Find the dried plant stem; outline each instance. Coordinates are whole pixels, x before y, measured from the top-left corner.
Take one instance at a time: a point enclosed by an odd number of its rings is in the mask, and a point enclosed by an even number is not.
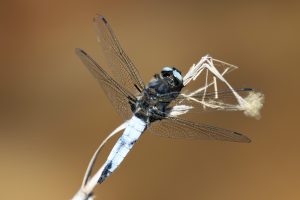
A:
[[[127,126],[128,121],[126,121],[117,128],[105,138],[105,139],[99,146],[92,157],[87,168],[81,187],[79,190],[72,199],[73,200],[92,200],[93,198],[93,191],[96,186],[104,168],[104,166],[100,166],[102,167],[95,173],[95,175],[90,178],[93,167],[99,154],[103,148],[106,143],[117,133],[126,128]]]

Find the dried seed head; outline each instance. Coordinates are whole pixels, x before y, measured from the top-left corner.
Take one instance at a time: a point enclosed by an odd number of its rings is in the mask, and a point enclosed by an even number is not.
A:
[[[264,95],[262,93],[258,92],[250,92],[248,96],[243,99],[248,103],[245,106],[244,114],[247,116],[253,117],[257,119],[260,119],[261,115],[260,116],[260,111],[263,106],[264,100]]]

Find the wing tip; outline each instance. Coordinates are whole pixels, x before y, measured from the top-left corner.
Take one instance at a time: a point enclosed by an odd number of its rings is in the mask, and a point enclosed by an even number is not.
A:
[[[98,20],[105,22],[103,23],[108,24],[108,22],[104,16],[100,14],[97,13],[95,17],[93,19],[94,22],[100,21]]]
[[[238,136],[238,138],[237,142],[247,143],[251,143],[251,139],[244,135],[240,133],[236,132],[233,133]]]
[[[255,89],[251,88],[243,88],[243,91],[255,91]]]
[[[79,48],[75,48],[75,53],[79,55],[83,55],[81,54],[87,55],[87,54],[84,50]]]

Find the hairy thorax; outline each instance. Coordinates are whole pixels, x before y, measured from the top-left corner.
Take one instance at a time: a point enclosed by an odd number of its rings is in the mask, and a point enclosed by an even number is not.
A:
[[[147,122],[152,122],[157,120],[161,120],[168,112],[168,106],[178,95],[182,87],[172,85],[167,77],[162,79],[156,78],[149,83],[141,93],[141,94],[138,98],[137,102],[134,106],[133,111],[136,116],[142,119]]]

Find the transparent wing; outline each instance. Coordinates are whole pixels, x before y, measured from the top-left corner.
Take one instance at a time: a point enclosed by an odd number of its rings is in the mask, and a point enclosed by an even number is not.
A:
[[[171,138],[182,139],[180,138],[191,139],[202,139],[217,140],[235,142],[248,143],[252,141],[249,138],[237,132],[209,125],[200,123],[196,123],[186,120],[179,118],[174,117],[170,117],[159,121],[157,121],[151,124],[149,128],[149,131],[156,135]]]
[[[207,92],[201,91],[203,92],[192,95],[187,95],[184,93],[180,94],[176,100],[175,99],[174,104],[179,105],[186,105],[191,106],[195,109],[190,110],[193,112],[206,111],[213,111],[217,110],[228,111],[239,111],[243,110],[243,108],[237,98],[237,95],[244,100],[249,94],[254,92],[256,90],[249,88],[240,88],[242,89],[226,90],[220,90],[211,92]]]
[[[194,98],[198,100],[202,100],[203,99],[207,100],[216,98],[221,99],[229,99],[234,98],[232,90],[224,90],[220,91],[203,93],[198,93],[187,97],[184,93],[186,92],[174,92],[158,95],[158,98],[160,98],[160,101],[168,101],[172,99],[172,96],[174,96],[178,95],[175,100],[176,101],[190,100],[188,99],[190,98]],[[240,95],[246,94],[251,91],[255,91],[254,89],[250,88],[241,88],[237,89],[234,89],[237,93],[242,94]]]
[[[178,95],[176,99],[172,101],[171,106],[175,106],[175,105],[179,106],[181,105],[190,106],[194,107],[188,111],[195,112],[203,111],[222,110],[231,111],[238,110],[236,97],[233,93],[233,90],[218,90],[220,91],[206,92],[202,91],[201,93],[197,93],[192,95],[186,95],[185,92],[179,93],[173,92],[175,93],[170,93],[161,95],[158,97],[160,102],[168,102],[170,101],[172,96],[174,96]],[[250,92],[254,92],[255,90],[251,88],[241,88],[239,89],[234,89],[234,91],[242,97],[249,95]],[[214,103],[214,106],[206,106],[211,103]],[[219,105],[224,105],[222,106],[217,106]]]
[[[195,94],[190,96],[192,98],[194,98],[200,100],[204,99],[208,100],[213,99],[217,99],[217,98],[222,100],[235,98],[235,97],[232,90],[220,90],[222,91],[218,91],[203,93],[205,92]],[[244,95],[249,93],[251,91],[255,91],[254,89],[250,88],[238,88],[240,89],[235,89],[233,90],[241,95]],[[182,100],[186,100],[188,99],[184,93],[182,94],[180,94],[177,98],[178,101]]]
[[[100,15],[96,15],[94,18],[94,22],[96,27],[97,33],[97,38],[99,43],[102,48],[107,60],[109,66],[112,72],[113,78],[121,85],[127,90],[131,92],[132,94],[136,94],[136,92],[141,92],[145,87],[143,82],[136,68],[130,59],[121,47],[108,22],[104,17]]]
[[[76,49],[76,52],[84,64],[98,81],[103,89],[105,93],[117,111],[119,115],[125,119],[128,119],[133,115],[131,109],[131,104],[134,104],[136,100],[135,96],[134,96],[120,85],[120,84],[115,81],[96,63],[87,53],[80,49]]]

